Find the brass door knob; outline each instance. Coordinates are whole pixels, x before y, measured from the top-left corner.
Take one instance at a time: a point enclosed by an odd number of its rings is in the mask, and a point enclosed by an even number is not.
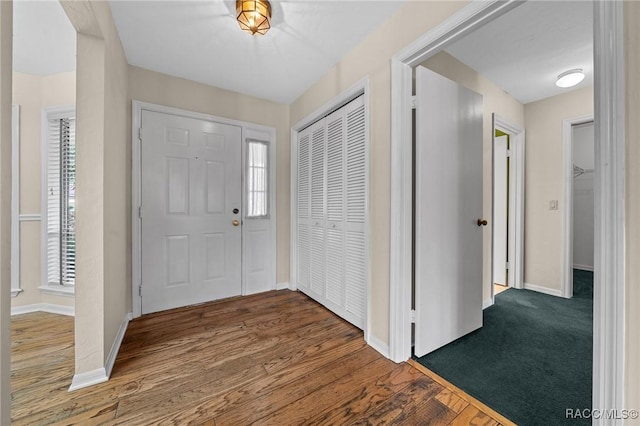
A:
[[[234,226],[236,227],[240,225],[240,221],[236,219],[235,218],[232,222],[233,226]]]
[[[487,220],[482,219],[478,219],[477,221],[477,225],[480,226],[487,226],[488,223]]]

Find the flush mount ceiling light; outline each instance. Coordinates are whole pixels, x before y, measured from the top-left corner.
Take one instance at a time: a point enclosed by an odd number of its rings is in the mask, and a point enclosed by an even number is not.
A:
[[[250,33],[253,35],[258,34],[264,35],[270,29],[271,11],[271,6],[268,0],[236,0],[236,16],[241,29]]]
[[[562,73],[559,75],[556,82],[556,86],[563,88],[567,88],[572,87],[578,84],[584,80],[585,75],[582,69],[573,69]]]

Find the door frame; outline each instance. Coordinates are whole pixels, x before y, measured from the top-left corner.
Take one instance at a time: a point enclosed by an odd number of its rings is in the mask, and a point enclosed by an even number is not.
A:
[[[571,298],[573,295],[573,145],[572,126],[592,122],[594,121],[594,114],[588,114],[563,120],[562,127],[563,182],[563,194],[564,210],[562,222],[563,228],[562,234],[563,242],[563,266],[561,290],[561,296],[565,298]]]
[[[509,287],[520,289],[524,288],[524,238],[525,162],[525,129],[496,113],[492,113],[492,179],[494,165],[493,161],[495,153],[495,131],[499,130],[509,136],[510,151],[509,188],[508,186],[509,200],[508,227],[509,231],[508,240],[508,254],[509,262],[508,277]],[[491,247],[491,278],[493,282],[493,266],[495,226],[492,226]],[[493,203],[495,191],[495,184],[492,180],[492,214],[494,219],[491,223],[495,223],[495,212],[493,208]],[[492,281],[491,286],[491,302],[495,304],[495,293]]]
[[[360,96],[364,96],[365,122],[365,213],[365,279],[367,284],[365,290],[365,309],[366,309],[363,334],[366,342],[371,346],[386,357],[389,357],[388,346],[370,334],[371,313],[370,298],[371,275],[370,248],[370,134],[370,103],[369,99],[370,89],[369,77],[365,77],[357,82],[337,96],[331,99],[301,120],[291,126],[290,141],[290,177],[290,192],[291,196],[290,203],[290,281],[289,286],[290,290],[297,290],[297,245],[296,236],[298,224],[297,219],[297,211],[298,201],[297,197],[298,175],[298,148],[297,141],[299,132]]]
[[[595,201],[596,207],[595,232],[594,315],[593,407],[599,409],[624,407],[624,335],[625,309],[624,282],[625,271],[624,218],[625,171],[624,22],[624,2],[594,2],[595,123],[596,143]],[[390,269],[390,322],[389,345],[391,359],[399,363],[411,357],[411,332],[412,240],[413,232],[411,219],[412,203],[412,133],[411,120],[412,68],[451,43],[521,4],[514,0],[500,1],[473,1],[397,53],[391,60],[391,188]],[[604,424],[605,420],[597,419],[593,424]]]
[[[236,126],[241,128],[242,186],[241,184],[243,205],[246,197],[246,189],[244,184],[245,168],[245,141],[255,139],[256,132],[269,135],[268,165],[269,169],[268,179],[270,192],[268,201],[270,210],[269,249],[267,254],[269,258],[267,264],[271,266],[269,288],[275,291],[276,287],[276,130],[272,127],[195,112],[172,107],[132,100],[132,131],[131,135],[132,163],[131,211],[132,223],[132,312],[133,318],[141,317],[142,298],[140,293],[141,279],[141,255],[142,251],[141,236],[142,227],[139,208],[141,204],[141,160],[140,127],[143,111],[148,111]],[[241,294],[246,295],[246,274],[247,266],[246,257],[243,254],[241,264],[242,277]],[[242,227],[242,238],[245,242],[246,227]]]

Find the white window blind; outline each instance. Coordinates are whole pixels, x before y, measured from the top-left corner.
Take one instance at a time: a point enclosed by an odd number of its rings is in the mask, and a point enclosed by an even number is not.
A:
[[[75,120],[73,116],[61,117],[57,113],[55,117],[47,116],[47,155],[46,186],[47,244],[47,268],[46,272],[48,285],[74,286],[75,282],[75,180],[76,176],[75,157],[76,153],[75,144]]]
[[[247,140],[247,218],[265,218],[269,216],[268,205],[268,143],[263,141]]]

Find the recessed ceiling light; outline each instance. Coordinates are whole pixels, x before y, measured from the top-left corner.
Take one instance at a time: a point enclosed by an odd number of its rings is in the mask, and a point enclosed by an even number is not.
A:
[[[563,88],[567,88],[572,87],[578,84],[584,80],[585,75],[582,69],[573,69],[562,73],[559,75],[556,82],[556,86]]]

